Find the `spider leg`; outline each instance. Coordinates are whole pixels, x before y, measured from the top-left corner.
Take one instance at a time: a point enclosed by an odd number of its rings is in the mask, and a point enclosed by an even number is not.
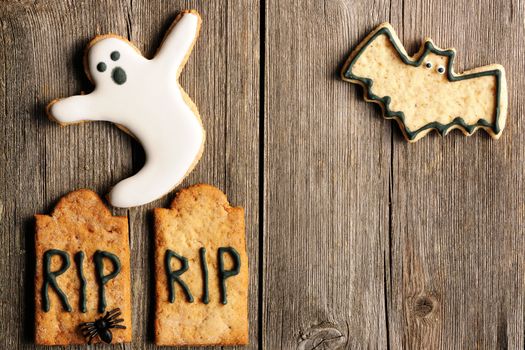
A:
[[[120,311],[112,315],[105,320],[108,320],[113,319],[118,317],[122,314]]]
[[[116,319],[114,318],[110,320],[105,321],[109,324],[114,324],[119,323],[124,321],[124,319],[120,318]]]
[[[117,324],[122,322],[125,320],[121,318],[121,319],[112,320],[109,322],[111,326],[112,325]]]
[[[92,331],[96,331],[96,328],[94,327],[91,327],[87,328],[81,329],[82,333],[85,334],[91,333]]]
[[[120,312],[120,308],[115,308],[115,309],[108,311],[104,317],[105,318],[111,317],[115,314],[119,312]]]
[[[120,323],[118,322],[122,322],[125,321],[121,318],[113,318],[105,321],[110,324]]]
[[[110,326],[110,328],[126,329],[126,326],[120,325],[114,325]]]
[[[90,335],[88,340],[88,344],[91,344],[92,340],[97,334],[98,333],[93,333],[95,334]]]
[[[84,322],[86,323],[82,323],[78,326],[82,327],[85,326],[90,326],[96,324],[93,322]]]
[[[111,314],[108,318],[108,315],[104,316],[105,320],[109,322],[118,317],[123,313],[119,311],[121,310],[117,311],[118,312]]]
[[[94,337],[98,335],[98,332],[91,332],[91,333],[83,335],[83,337],[88,339],[88,340],[93,338]]]
[[[98,333],[98,330],[97,329],[94,329],[87,331],[83,333],[84,337],[87,337]]]
[[[115,322],[110,324],[108,328],[119,328],[116,326],[122,326],[117,324],[120,323],[124,320],[120,319],[119,322]]]

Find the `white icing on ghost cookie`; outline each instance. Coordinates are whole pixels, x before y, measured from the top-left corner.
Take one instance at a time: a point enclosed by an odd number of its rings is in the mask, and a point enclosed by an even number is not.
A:
[[[140,141],[146,153],[146,164],[137,174],[118,183],[107,196],[114,207],[131,207],[146,204],[163,196],[177,186],[193,168],[201,156],[205,137],[205,133],[196,107],[179,85],[178,77],[192,49],[200,29],[201,19],[196,10],[183,11],[174,21],[154,58],[148,60],[140,54],[139,50],[124,38],[113,35],[100,36],[91,41],[87,49],[86,72],[96,87],[91,94],[74,96],[51,102],[47,108],[49,117],[62,124],[68,124],[86,121],[109,121],[118,125]]]

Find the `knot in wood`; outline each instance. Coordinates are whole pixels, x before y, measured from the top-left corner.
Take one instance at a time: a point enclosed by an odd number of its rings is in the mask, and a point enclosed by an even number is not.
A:
[[[310,329],[305,333],[301,334],[301,340],[298,345],[296,350],[331,350],[342,349],[346,342],[346,337],[337,329],[333,327],[327,326],[321,327],[315,327]]]
[[[433,311],[434,307],[434,301],[430,298],[426,296],[417,297],[414,303],[413,310],[414,314],[418,317],[424,317],[428,315]]]

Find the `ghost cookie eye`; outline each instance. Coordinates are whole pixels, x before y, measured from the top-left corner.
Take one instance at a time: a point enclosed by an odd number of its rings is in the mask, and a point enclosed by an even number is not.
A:
[[[119,51],[113,51],[110,55],[111,60],[115,61],[119,60],[120,56],[120,55]]]
[[[97,71],[102,72],[104,72],[107,68],[106,64],[103,62],[99,62],[96,67]]]
[[[438,66],[437,71],[440,75],[441,74],[445,73],[445,68],[442,66]]]
[[[431,69],[432,67],[432,63],[431,62],[427,62],[426,61],[425,66],[427,69]]]

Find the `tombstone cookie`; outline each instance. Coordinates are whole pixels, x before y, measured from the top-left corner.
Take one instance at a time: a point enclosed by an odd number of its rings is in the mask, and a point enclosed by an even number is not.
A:
[[[432,130],[438,131],[442,136],[454,129],[458,129],[468,136],[472,135],[477,129],[484,129],[495,139],[499,138],[505,126],[507,111],[507,91],[504,67],[496,64],[477,68],[461,73],[454,73],[455,49],[441,49],[434,45],[431,39],[426,39],[418,53],[411,57],[407,53],[394,30],[388,23],[384,23],[369,34],[350,55],[342,70],[342,79],[362,86],[365,90],[365,101],[378,103],[382,107],[385,118],[397,121],[406,139],[410,142],[415,142]]]
[[[85,63],[86,73],[95,86],[94,92],[84,95],[79,95],[53,101],[48,105],[47,112],[49,117],[63,125],[89,121],[110,121],[139,140],[144,148],[147,158],[144,167],[136,174],[118,183],[108,195],[109,202],[116,207],[130,207],[142,205],[157,199],[169,192],[189,174],[200,158],[203,150],[205,134],[197,108],[178,83],[178,78],[191,52],[199,32],[201,20],[199,15],[195,10],[181,12],[168,31],[154,59],[148,59],[142,56],[139,50],[124,38],[113,34],[98,36],[90,42],[86,50]]]
[[[56,206],[51,216],[36,214],[36,277],[35,282],[36,314],[35,340],[37,344],[48,345],[62,345],[104,342],[109,343],[131,342],[131,307],[130,258],[127,217],[113,217],[95,192],[87,190],[78,190],[63,197]]]
[[[245,245],[244,209],[230,206],[225,195],[218,189],[209,185],[197,185],[179,192],[173,202],[170,209],[157,208],[154,212],[155,232],[156,311],[155,322],[155,341],[157,345],[235,345],[248,344],[248,263]]]

